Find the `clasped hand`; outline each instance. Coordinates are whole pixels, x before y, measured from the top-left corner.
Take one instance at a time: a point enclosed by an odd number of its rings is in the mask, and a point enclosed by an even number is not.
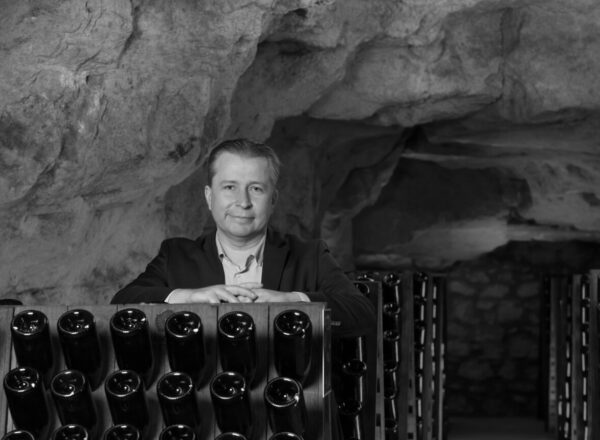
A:
[[[229,285],[223,284],[194,289],[176,289],[171,292],[167,299],[167,303],[206,303],[217,304],[223,302],[233,303],[268,302],[289,302],[300,301],[299,295],[294,292],[281,292],[263,288],[261,283],[256,283],[248,282],[237,285]]]

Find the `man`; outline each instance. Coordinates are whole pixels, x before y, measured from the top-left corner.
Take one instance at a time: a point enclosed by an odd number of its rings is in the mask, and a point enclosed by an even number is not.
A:
[[[334,260],[323,242],[318,240],[304,241],[292,235],[283,235],[268,226],[278,196],[277,185],[280,169],[279,159],[270,147],[245,140],[234,140],[221,143],[211,151],[206,162],[208,182],[204,189],[205,198],[216,225],[216,231],[202,236],[195,240],[180,238],[166,239],[161,245],[159,253],[149,264],[144,272],[114,296],[111,303],[165,302],[170,303],[221,303],[324,301],[331,310],[332,334],[336,337],[349,337],[367,334],[375,330],[375,314],[371,302],[357,291]]]

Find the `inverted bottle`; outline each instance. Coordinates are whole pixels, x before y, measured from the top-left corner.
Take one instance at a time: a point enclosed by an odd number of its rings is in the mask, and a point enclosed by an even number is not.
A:
[[[129,424],[135,426],[140,432],[143,435],[149,423],[149,417],[143,383],[139,375],[135,372],[131,370],[117,370],[109,375],[105,382],[105,392],[107,401],[112,418],[113,424]]]
[[[249,392],[244,377],[239,373],[231,371],[218,373],[211,381],[210,386],[210,392],[217,425],[221,432],[237,432],[250,439],[253,430]]]
[[[92,432],[95,428],[97,419],[95,406],[92,397],[90,388],[85,375],[81,372],[77,370],[65,370],[55,375],[51,382],[51,392],[60,421],[62,425],[77,424],[83,426],[88,432]]]
[[[188,374],[197,386],[200,381],[205,363],[205,353],[203,337],[203,329],[200,317],[195,313],[188,311],[180,311],[172,314],[165,322],[165,335],[169,364],[172,371],[180,371]]]
[[[44,437],[50,427],[50,418],[45,396],[43,384],[39,373],[34,369],[30,367],[18,367],[9,371],[4,378],[4,389],[6,394],[8,407],[16,428],[28,431],[33,434],[36,438]]]
[[[298,435],[303,435],[306,429],[307,415],[302,386],[299,382],[291,378],[283,377],[278,377],[269,381],[266,386],[264,392],[264,399],[267,410],[269,425],[273,433],[284,432],[292,432]]]
[[[81,309],[74,309],[66,312],[60,316],[57,322],[57,327],[59,338],[66,364],[68,368],[80,371],[86,376],[91,389],[94,390],[102,383],[103,364],[99,340],[97,334],[94,316],[91,312]]]
[[[49,326],[47,317],[43,312],[36,310],[25,310],[14,316],[11,322],[11,333],[17,364],[21,367],[30,367],[35,369],[39,373],[46,384],[47,385],[52,374],[52,370],[54,361],[53,357]]]
[[[200,425],[200,420],[193,381],[190,376],[182,372],[168,372],[160,378],[157,384],[157,394],[164,422],[166,426],[177,425],[186,425],[196,431]]]
[[[142,379],[146,388],[150,385],[153,367],[153,353],[150,332],[146,316],[144,312],[138,309],[133,308],[129,308],[118,311],[111,317],[110,324],[110,330],[116,359],[119,369],[135,371]]]
[[[273,321],[274,366],[279,375],[285,377],[289,377],[298,381],[303,385],[308,377],[311,361],[312,324],[308,315],[302,311],[296,310],[288,310],[278,314]]]
[[[221,365],[223,371],[231,371],[240,373],[245,379],[247,386],[251,386],[255,377],[257,361],[256,348],[256,331],[255,324],[251,316],[245,312],[236,311],[227,313],[218,319],[218,340]]]

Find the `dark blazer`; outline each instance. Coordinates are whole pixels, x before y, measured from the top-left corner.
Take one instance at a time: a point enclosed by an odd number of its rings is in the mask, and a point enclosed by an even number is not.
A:
[[[292,235],[283,235],[269,228],[267,234],[264,251],[262,282],[264,288],[285,292],[294,291],[304,292],[313,302],[326,302],[331,310],[332,334],[337,337],[348,337],[364,335],[375,331],[376,325],[375,311],[370,301],[356,290],[352,282],[337,265],[323,241],[319,240],[304,241]],[[170,292],[177,288],[200,288],[225,282],[223,267],[219,258],[213,231],[194,240],[183,238],[171,238],[163,241],[158,254],[148,265],[143,273],[132,282],[116,293],[111,302],[114,304],[163,302]]]

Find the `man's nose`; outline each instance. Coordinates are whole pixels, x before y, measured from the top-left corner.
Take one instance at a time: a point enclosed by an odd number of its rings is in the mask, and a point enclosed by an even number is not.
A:
[[[241,190],[239,195],[238,196],[238,205],[244,208],[248,208],[252,206],[252,204],[249,192],[246,190]]]

